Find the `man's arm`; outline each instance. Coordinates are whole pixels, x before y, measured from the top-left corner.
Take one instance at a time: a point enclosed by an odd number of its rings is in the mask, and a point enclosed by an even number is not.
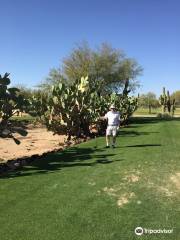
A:
[[[102,116],[98,118],[101,120],[107,120],[108,118],[107,114],[106,112],[105,116]]]
[[[119,130],[121,120],[120,116],[120,112],[119,114],[118,123],[118,128]]]
[[[98,118],[101,120],[107,120],[107,117],[106,116],[102,116]]]

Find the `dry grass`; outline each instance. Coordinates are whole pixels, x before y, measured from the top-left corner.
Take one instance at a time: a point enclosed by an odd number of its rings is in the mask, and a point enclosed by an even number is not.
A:
[[[176,173],[170,177],[170,180],[175,186],[178,191],[180,190],[180,172],[178,172]]]

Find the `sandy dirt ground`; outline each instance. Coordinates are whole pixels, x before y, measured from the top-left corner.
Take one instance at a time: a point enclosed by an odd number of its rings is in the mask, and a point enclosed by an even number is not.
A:
[[[63,148],[64,142],[66,138],[66,136],[62,135],[55,135],[54,136],[52,132],[45,130],[47,129],[43,127],[39,127],[33,128],[35,127],[28,126],[27,131],[28,131],[28,135],[24,137],[17,134],[13,135],[22,142],[18,145],[16,144],[12,138],[0,138],[0,163],[5,162],[9,160],[13,160],[18,158],[29,157],[35,154],[41,155],[42,154],[51,151]]]

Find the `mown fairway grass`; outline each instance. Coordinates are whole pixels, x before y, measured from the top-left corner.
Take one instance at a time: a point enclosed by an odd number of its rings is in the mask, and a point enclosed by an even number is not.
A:
[[[149,109],[147,108],[139,107],[134,113],[134,115],[140,115],[138,116],[143,115],[143,116],[146,115],[150,115],[154,116],[152,115],[157,115],[158,113],[162,113],[162,109],[160,108],[152,108],[151,110],[151,114],[149,114]],[[176,107],[174,114],[178,116],[180,116],[180,108],[178,107]]]
[[[157,239],[180,240],[180,234],[180,145],[180,120],[164,121],[159,121],[155,119],[144,119],[136,118],[129,127],[122,129],[118,139],[118,147],[114,149],[104,149],[104,138],[98,138],[98,145],[95,149],[95,141],[93,140],[59,153],[52,154],[43,159],[36,161],[32,165],[3,177],[0,181],[0,240],[110,240]],[[134,229],[138,226],[154,229],[173,229],[173,234],[135,236]]]

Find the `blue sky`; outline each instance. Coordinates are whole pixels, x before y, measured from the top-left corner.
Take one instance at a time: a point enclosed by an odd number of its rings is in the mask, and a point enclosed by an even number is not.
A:
[[[87,41],[92,48],[97,46],[104,42],[110,43],[113,47],[123,49],[128,57],[135,58],[144,69],[143,75],[139,79],[142,86],[138,91],[139,93],[152,91],[159,95],[163,86],[169,89],[171,92],[180,88],[180,0],[89,0],[70,0],[31,0],[27,1],[23,0],[0,0],[0,29],[1,33],[0,40],[0,73],[10,72],[13,85],[16,84],[23,84],[29,87],[35,86],[46,78],[50,69],[61,65],[62,59],[70,53],[77,42]]]

